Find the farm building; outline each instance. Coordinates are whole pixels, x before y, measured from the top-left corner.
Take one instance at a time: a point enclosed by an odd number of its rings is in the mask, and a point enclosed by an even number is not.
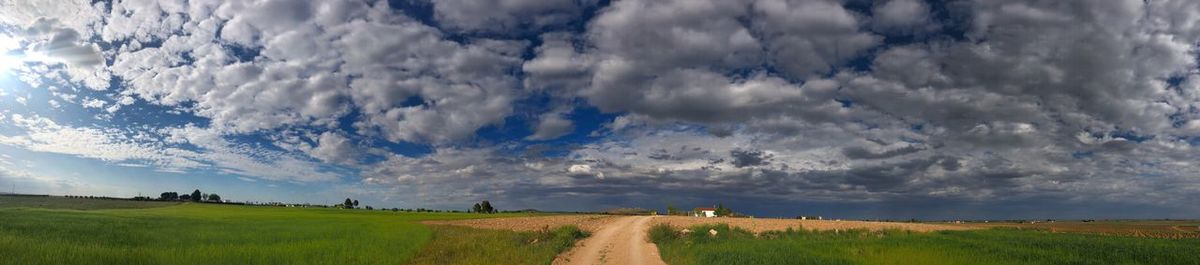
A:
[[[716,217],[716,210],[718,209],[711,207],[698,207],[693,210],[693,215],[697,217]]]

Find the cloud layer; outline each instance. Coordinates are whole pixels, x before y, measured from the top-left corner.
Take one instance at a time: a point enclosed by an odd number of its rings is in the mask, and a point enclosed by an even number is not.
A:
[[[1200,22],[1200,4],[1193,1],[834,1],[746,0],[724,1],[662,0],[588,1],[415,1],[400,7],[373,1],[131,1],[108,4],[0,2],[0,32],[22,40],[9,54],[43,56],[12,71],[30,89],[51,92],[50,108],[92,116],[88,122],[53,119],[32,107],[5,106],[0,144],[121,164],[139,163],[166,171],[213,170],[239,176],[279,181],[354,183],[360,191],[412,203],[455,207],[466,200],[489,199],[513,206],[590,209],[622,205],[653,206],[662,202],[706,205],[725,200],[766,214],[792,214],[789,203],[851,215],[941,214],[983,207],[1006,209],[997,215],[1073,213],[1061,210],[1113,203],[1159,211],[1130,213],[1172,215],[1200,210],[1191,205],[1200,190],[1195,162],[1200,141],[1200,72],[1197,68]],[[129,123],[141,111],[164,116],[147,123]],[[0,100],[24,103],[30,96],[9,91]],[[831,205],[855,205],[863,210],[829,210]]]

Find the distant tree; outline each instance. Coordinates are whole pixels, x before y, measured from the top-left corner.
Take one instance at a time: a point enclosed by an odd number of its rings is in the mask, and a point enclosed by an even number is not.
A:
[[[343,204],[344,207],[347,208],[352,208],[354,207],[354,203],[353,202],[350,198],[346,198],[345,202]]]
[[[481,211],[484,213],[493,213],[495,212],[495,208],[491,205],[489,201],[485,200],[481,202]]]
[[[372,206],[368,205],[364,207],[366,208],[364,209],[369,210],[374,210],[374,208]]]
[[[359,205],[359,201],[357,200],[353,200],[352,205],[353,203],[353,206],[357,207]]]
[[[482,208],[480,204],[481,203],[475,203],[472,208],[472,212],[476,213],[480,213],[482,212]]]
[[[719,204],[716,208],[715,213],[717,216],[731,216],[732,214],[732,210],[723,206],[723,204]]]
[[[178,200],[179,196],[177,192],[163,192],[160,196],[159,200]]]
[[[667,215],[675,215],[679,213],[681,212],[677,209],[677,208],[670,204],[668,204],[667,207]]]
[[[196,189],[191,193],[190,200],[194,202],[197,202],[201,200],[201,198],[202,194],[200,190]]]
[[[214,194],[209,194],[207,199],[209,200],[207,201],[220,202],[222,201],[220,196],[218,194],[212,193]]]
[[[191,200],[191,196],[187,194],[184,194],[179,196],[179,200],[187,201]]]

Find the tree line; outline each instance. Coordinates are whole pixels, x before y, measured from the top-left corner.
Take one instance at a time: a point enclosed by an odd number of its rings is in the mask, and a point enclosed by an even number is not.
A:
[[[488,200],[483,200],[483,201],[479,203],[475,203],[472,208],[471,212],[476,213],[485,213],[490,214],[499,212],[498,211],[498,210],[494,208]]]
[[[714,215],[722,217],[744,217],[745,215],[736,212],[720,203],[718,203],[715,207]],[[666,215],[692,215],[696,213],[695,211],[690,211],[682,210],[678,208],[671,204],[667,204],[666,209]]]
[[[197,189],[190,194],[180,194],[176,192],[164,192],[160,194],[159,200],[168,201],[180,201],[203,202],[213,202],[220,203],[224,202],[221,196],[215,193],[204,193]]]

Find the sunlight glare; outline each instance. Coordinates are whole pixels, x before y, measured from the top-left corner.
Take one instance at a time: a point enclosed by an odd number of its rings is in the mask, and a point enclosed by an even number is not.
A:
[[[20,44],[18,40],[8,36],[0,35],[0,74],[6,71],[20,66],[23,62],[21,58],[10,54],[11,51],[20,48]]]

